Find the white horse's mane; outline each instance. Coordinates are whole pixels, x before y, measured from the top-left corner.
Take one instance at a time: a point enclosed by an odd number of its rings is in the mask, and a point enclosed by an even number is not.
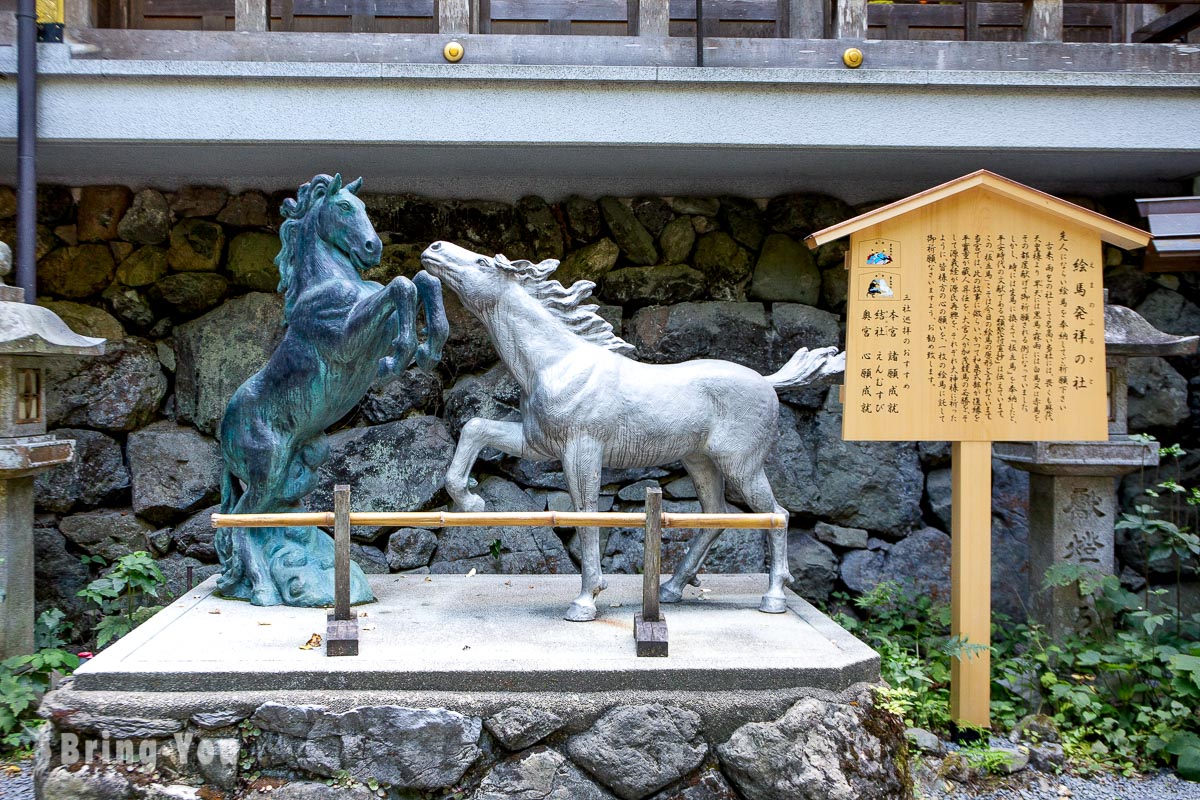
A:
[[[576,335],[603,348],[622,354],[632,354],[636,352],[635,347],[614,334],[612,325],[597,314],[598,304],[586,303],[596,285],[591,281],[579,280],[568,289],[559,282],[548,277],[559,267],[559,260],[548,259],[537,264],[524,260],[510,261],[502,255],[496,255],[495,264],[516,277],[520,286],[550,312],[552,316]]]

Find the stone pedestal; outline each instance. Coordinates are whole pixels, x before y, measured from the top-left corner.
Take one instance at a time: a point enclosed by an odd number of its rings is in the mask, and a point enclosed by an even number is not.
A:
[[[0,481],[0,560],[0,627],[0,659],[15,655],[34,652],[34,583],[33,512],[33,477]]]
[[[35,474],[52,466],[72,460],[74,453],[74,440],[56,440],[51,436],[43,435],[0,439],[0,565],[0,659],[34,652],[34,569],[33,520],[34,504],[33,487]]]
[[[799,597],[786,591],[786,613],[767,616],[756,611],[767,575],[701,575],[704,592],[688,585],[683,602],[672,607],[670,658],[637,658],[632,632],[643,589],[640,575],[611,575],[598,621],[580,625],[561,619],[561,605],[579,589],[572,575],[437,575],[368,575],[377,602],[360,617],[360,655],[338,659],[298,647],[326,625],[322,609],[252,606],[215,597],[211,578],[79,668],[72,683],[46,695],[40,712],[48,719],[37,778],[44,800],[74,800],[129,781],[118,756],[143,766],[136,779],[166,797],[193,797],[198,778],[239,797],[364,798],[370,794],[348,783],[389,785],[393,796],[447,796],[457,791],[476,800],[657,798],[661,800],[854,797],[858,800],[904,800],[911,795],[900,759],[904,726],[876,705],[872,688],[879,683],[879,656]],[[270,795],[251,790],[255,773],[277,777]]]

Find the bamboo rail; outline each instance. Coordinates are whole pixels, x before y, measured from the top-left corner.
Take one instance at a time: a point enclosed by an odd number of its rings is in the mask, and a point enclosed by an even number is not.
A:
[[[350,524],[357,526],[422,527],[428,528],[494,526],[621,527],[645,527],[647,514],[640,512],[548,512],[353,512],[349,514]],[[786,516],[781,514],[748,514],[661,513],[662,528],[685,529],[689,528],[786,529]],[[212,528],[315,526],[334,526],[335,516],[334,512],[299,512],[260,514],[212,514]]]

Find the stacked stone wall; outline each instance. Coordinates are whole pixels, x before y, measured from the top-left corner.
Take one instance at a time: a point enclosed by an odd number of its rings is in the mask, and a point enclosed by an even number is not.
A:
[[[113,187],[43,187],[39,194],[38,297],[79,332],[111,340],[105,357],[62,362],[50,372],[49,426],[78,443],[80,459],[38,477],[38,601],[80,615],[76,593],[97,570],[79,561],[85,553],[111,560],[136,549],[154,552],[175,594],[217,570],[208,518],[219,498],[220,459],[214,433],[233,389],[263,364],[282,334],[276,267],[278,207],[288,192],[230,194],[219,188],[191,187],[172,193]],[[561,258],[560,280],[594,280],[601,311],[648,362],[720,357],[766,372],[776,370],[797,347],[842,343],[846,286],[841,242],[810,252],[801,242],[806,234],[864,211],[827,196],[800,194],[759,200],[733,197],[524,198],[516,204],[363,194],[384,244],[383,261],[366,276],[381,281],[419,271],[419,253],[436,238],[511,257]],[[949,447],[943,443],[843,443],[837,392],[817,390],[784,394],[779,436],[768,470],[779,500],[791,513],[789,555],[797,592],[818,603],[837,590],[863,591],[885,578],[947,598],[949,578]],[[451,337],[436,375],[409,370],[398,382],[376,389],[330,433],[331,454],[309,506],[328,509],[333,483],[352,484],[355,509],[420,510],[447,504],[442,481],[460,427],[473,416],[515,419],[519,393],[478,323],[448,295]],[[579,555],[571,530],[541,529],[364,529],[354,531],[354,558],[369,572],[574,572]],[[1199,440],[1200,358],[1132,361],[1130,427],[1189,448]],[[1139,254],[1105,248],[1106,280],[1113,302],[1134,307],[1162,331],[1200,334],[1200,284],[1195,273],[1154,275],[1141,271]],[[994,593],[997,609],[1020,619],[1029,600],[1027,478],[996,460],[993,515]],[[510,510],[565,509],[569,502],[558,464],[531,464],[485,451],[476,470],[482,495],[495,507]],[[606,473],[601,509],[638,509],[650,481],[663,485],[667,510],[699,510],[693,486],[679,465]],[[767,555],[760,532],[729,532],[715,545],[705,568],[713,573],[762,571]],[[641,531],[613,530],[604,534],[604,569],[637,573],[642,566]],[[1138,541],[1121,541],[1121,568],[1133,586],[1146,569]],[[12,242],[14,204],[11,190],[0,189],[0,238]],[[669,571],[685,546],[689,532],[667,532],[664,560]],[[1182,461],[1181,483],[1196,484],[1200,458]],[[1143,478],[1136,474],[1125,481],[1121,495],[1128,506]],[[1137,224],[1123,201],[1098,208]]]

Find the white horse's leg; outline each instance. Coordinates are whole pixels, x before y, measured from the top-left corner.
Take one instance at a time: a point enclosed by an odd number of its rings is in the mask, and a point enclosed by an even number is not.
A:
[[[575,509],[584,512],[597,510],[601,478],[603,451],[601,444],[590,439],[577,439],[569,442],[563,450],[562,461],[566,481]],[[582,579],[581,592],[565,614],[565,619],[572,621],[590,621],[597,617],[595,598],[605,587],[601,572],[601,559],[598,527],[579,527],[578,531],[581,542]]]
[[[471,469],[481,449],[490,446],[515,457],[539,460],[545,460],[542,455],[530,452],[526,444],[521,423],[490,420],[482,418],[472,418],[463,428],[450,466],[445,479],[446,489],[458,506],[467,512],[480,512],[484,510],[484,500],[469,490],[468,483]]]
[[[783,613],[786,609],[784,585],[793,580],[788,568],[787,545],[787,527],[780,529],[770,529],[769,534],[771,554],[769,590],[762,598],[759,610],[768,613]],[[777,503],[764,470],[760,466],[756,472],[749,475],[728,474],[728,479],[739,491],[753,512],[782,514],[786,517],[788,512]]]
[[[659,594],[660,602],[673,603],[680,601],[685,586],[695,578],[711,545],[722,534],[722,529],[698,529],[689,543],[686,553],[669,580],[661,586]],[[683,463],[695,486],[704,513],[726,513],[724,493],[724,477],[709,458],[701,455],[685,458]]]

